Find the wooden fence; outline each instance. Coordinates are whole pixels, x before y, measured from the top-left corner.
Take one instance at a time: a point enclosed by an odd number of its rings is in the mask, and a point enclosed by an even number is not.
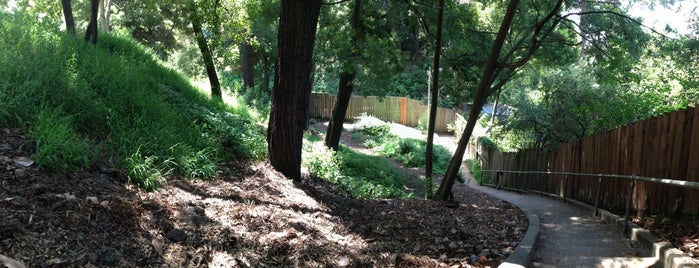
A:
[[[484,170],[539,171],[565,172],[597,174],[631,175],[699,182],[699,107],[691,107],[683,110],[659,116],[592,136],[579,141],[564,144],[550,152],[531,150],[514,153],[503,153],[491,148],[480,148],[480,158]],[[633,208],[640,217],[645,213],[659,213],[665,215],[675,215],[682,214],[699,215],[699,190],[642,181],[636,181],[633,196]],[[566,183],[566,175],[522,174],[502,174],[498,183],[507,187],[531,189],[567,197],[591,204],[595,203],[598,180],[596,176],[569,176]],[[606,178],[602,180],[601,207],[617,212],[625,207],[625,201],[629,191],[629,181],[625,179]],[[496,174],[492,173],[490,177],[494,179]]]
[[[352,96],[347,111],[345,118],[350,119],[356,119],[363,115],[373,116],[387,122],[393,122],[416,128],[420,119],[423,115],[427,118],[429,110],[428,106],[423,105],[418,101],[401,97]],[[332,110],[336,99],[334,95],[323,93],[312,93],[310,104],[310,116],[318,118],[330,118],[332,115]],[[456,120],[456,112],[452,109],[442,108],[438,108],[435,126],[436,132],[450,132],[447,126]]]

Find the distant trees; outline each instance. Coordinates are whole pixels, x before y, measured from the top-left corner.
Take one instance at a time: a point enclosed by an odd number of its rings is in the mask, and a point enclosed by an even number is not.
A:
[[[273,167],[289,178],[296,180],[301,179],[301,159],[303,132],[307,118],[311,84],[312,57],[316,32],[316,28],[322,0],[297,1],[293,0],[282,0],[278,37],[277,58],[267,137],[269,160]]]

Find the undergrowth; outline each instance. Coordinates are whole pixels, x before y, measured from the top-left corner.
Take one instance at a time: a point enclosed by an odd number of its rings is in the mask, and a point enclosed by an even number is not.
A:
[[[151,52],[125,34],[100,33],[99,43],[95,46],[85,43],[81,37],[57,31],[49,25],[43,25],[34,18],[0,12],[0,106],[0,126],[26,128],[36,142],[35,160],[39,167],[50,170],[69,171],[85,169],[99,162],[110,162],[127,170],[129,180],[146,189],[154,189],[170,174],[199,178],[211,178],[218,173],[217,167],[226,160],[237,158],[261,159],[265,157],[266,151],[263,129],[256,124],[260,119],[253,116],[246,106],[230,107],[203,94],[178,73],[161,65]]]
[[[374,148],[378,153],[395,159],[399,162],[409,167],[420,167],[424,168],[426,164],[426,141],[410,138],[401,138],[391,133],[391,129],[390,125],[384,123],[380,124],[373,123],[360,126],[362,127],[355,132],[365,137],[364,145],[370,148]],[[433,171],[435,174],[444,175],[452,158],[451,152],[443,146],[435,144],[433,147]],[[456,178],[461,182],[464,182],[463,175],[460,171]]]
[[[477,180],[479,184],[490,184],[491,182],[490,177],[486,174],[481,171],[481,167],[479,162],[473,159],[467,159],[465,161],[470,172],[476,180]]]
[[[405,180],[400,172],[392,167],[385,159],[375,156],[369,156],[357,153],[342,144],[336,153],[324,146],[322,140],[309,136],[304,141],[303,164],[309,171],[314,178],[330,182],[336,185],[336,191],[345,192],[354,197],[367,199],[390,198],[410,198],[415,196],[405,190]]]

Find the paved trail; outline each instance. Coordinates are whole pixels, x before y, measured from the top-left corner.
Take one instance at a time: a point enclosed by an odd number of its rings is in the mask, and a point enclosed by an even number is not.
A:
[[[523,210],[532,212],[538,215],[541,223],[539,237],[536,244],[533,267],[646,267],[654,263],[656,259],[635,257],[639,254],[634,242],[628,239],[618,231],[610,224],[605,224],[592,215],[591,211],[553,199],[532,194],[522,194],[475,185],[468,185],[471,187],[495,197],[520,206]]]
[[[470,187],[519,206],[526,212],[538,215],[540,222],[539,236],[536,243],[532,266],[545,268],[552,267],[647,267],[652,265],[656,262],[655,258],[634,257],[640,255],[635,242],[628,239],[615,229],[613,225],[604,223],[592,215],[592,211],[557,200],[532,194],[522,194],[475,185],[476,180],[472,177],[467,180],[468,185],[458,183],[454,185],[454,193],[458,195],[460,187]],[[402,137],[425,138],[421,132],[398,124],[392,124],[392,132]],[[442,145],[453,152],[456,146],[452,137],[446,136],[435,138],[435,143]],[[468,168],[463,164],[462,169],[469,177]]]

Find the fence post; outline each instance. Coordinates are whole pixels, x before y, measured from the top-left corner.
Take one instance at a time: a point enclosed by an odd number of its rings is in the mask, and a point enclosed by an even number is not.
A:
[[[544,188],[544,174],[542,174],[544,173],[540,174],[540,178],[539,182],[540,180],[539,195],[542,196],[543,196]]]
[[[599,216],[599,209],[598,211],[600,199],[600,195],[602,180],[602,176],[598,176],[598,184],[596,197],[595,206],[594,216]]]
[[[628,228],[628,223],[630,219],[630,212],[632,204],[632,200],[635,183],[635,179],[631,179],[630,183],[629,192],[628,198],[627,201],[625,216],[623,232],[627,234]]]
[[[500,189],[501,185],[500,187],[500,177],[502,173],[503,172],[497,171],[496,172],[496,178],[495,183],[496,189]]]
[[[565,175],[564,180],[564,184],[563,199],[564,203],[567,203],[567,196],[568,180],[568,175]]]

